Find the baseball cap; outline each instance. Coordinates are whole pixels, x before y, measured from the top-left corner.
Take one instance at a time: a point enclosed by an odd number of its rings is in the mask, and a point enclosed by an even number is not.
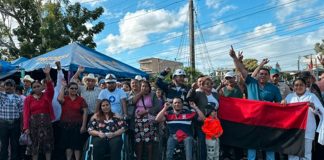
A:
[[[107,74],[105,78],[105,82],[108,83],[116,83],[117,81],[116,76],[113,74]]]
[[[276,69],[272,68],[270,71],[270,75],[273,75],[278,74],[279,76],[279,72],[280,73],[278,69]]]
[[[229,73],[228,71],[225,75],[225,78],[230,77],[232,78],[235,77],[235,73],[231,71]]]
[[[175,76],[181,76],[181,75],[185,76],[186,74],[184,70],[180,69],[176,69],[173,74],[173,78]]]

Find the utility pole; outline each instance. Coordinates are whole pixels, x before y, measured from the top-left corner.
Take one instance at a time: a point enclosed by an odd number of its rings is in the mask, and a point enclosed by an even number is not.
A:
[[[298,73],[300,70],[300,56],[298,56],[297,64],[298,68]]]
[[[195,71],[195,44],[194,39],[195,41],[194,34],[194,15],[193,0],[189,0],[189,26],[190,48],[189,47],[190,55],[190,65],[192,73],[190,77],[191,81],[193,81],[193,74]]]

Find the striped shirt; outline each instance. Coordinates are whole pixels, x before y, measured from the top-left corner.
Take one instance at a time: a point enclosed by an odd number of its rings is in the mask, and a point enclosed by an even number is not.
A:
[[[0,119],[3,120],[14,120],[19,119],[22,112],[23,106],[23,102],[19,95],[15,94],[8,94],[0,92]]]
[[[96,104],[99,94],[101,90],[100,88],[96,87],[95,86],[93,90],[89,90],[84,86],[79,86],[82,98],[84,98],[84,99],[86,102],[88,106],[88,114],[92,114],[94,113],[96,108]]]
[[[198,117],[195,111],[192,110],[182,109],[178,114],[174,113],[174,110],[167,111],[165,114],[167,126],[168,126],[169,132],[170,134],[174,134],[179,130],[181,130],[187,134],[191,136],[193,136],[192,126],[192,122],[193,120],[197,120]]]

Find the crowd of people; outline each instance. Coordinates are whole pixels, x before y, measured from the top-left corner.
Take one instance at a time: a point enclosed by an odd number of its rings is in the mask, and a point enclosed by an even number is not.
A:
[[[172,74],[170,68],[164,69],[153,83],[139,75],[128,81],[119,82],[114,74],[108,74],[100,80],[92,73],[84,74],[85,68],[80,66],[69,82],[64,75],[59,62],[55,62],[57,69],[57,77],[50,77],[50,65],[44,67],[45,80],[35,80],[28,74],[21,80],[20,84],[11,79],[0,81],[0,160],[42,159],[51,160],[76,160],[87,159],[88,153],[88,147],[92,146],[91,158],[95,160],[109,159],[114,160],[129,159],[146,160],[165,159],[170,160],[174,159],[176,147],[183,143],[184,158],[188,160],[195,159],[204,160],[233,159],[238,160],[243,159],[254,160],[261,157],[268,160],[283,159],[295,160],[299,159],[316,160],[324,159],[324,147],[314,140],[318,136],[315,132],[318,121],[318,116],[323,109],[324,77],[317,81],[311,72],[305,71],[289,85],[282,80],[279,70],[264,67],[270,60],[264,59],[251,75],[243,64],[243,56],[241,51],[237,55],[232,47],[228,54],[233,60],[237,72],[230,71],[226,73],[220,84],[215,84],[212,78],[202,75],[191,86],[185,82],[186,73],[181,69],[176,69]],[[305,139],[305,156],[286,155],[269,151],[259,151],[254,148],[246,149],[223,144],[221,139],[223,132],[222,123],[218,118],[219,100],[220,96],[272,102],[284,105],[296,102],[309,102]],[[30,138],[31,144],[25,145],[19,145],[22,134]],[[165,82],[165,77],[171,74],[171,83]],[[324,65],[324,59],[320,58],[320,62]],[[56,78],[56,83],[52,80]]]

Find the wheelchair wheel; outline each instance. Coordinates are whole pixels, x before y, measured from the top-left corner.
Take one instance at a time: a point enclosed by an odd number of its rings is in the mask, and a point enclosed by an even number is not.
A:
[[[84,149],[83,148],[84,152],[83,155],[81,159],[84,160],[93,160],[93,147],[92,140],[92,136],[90,136],[86,142]]]

